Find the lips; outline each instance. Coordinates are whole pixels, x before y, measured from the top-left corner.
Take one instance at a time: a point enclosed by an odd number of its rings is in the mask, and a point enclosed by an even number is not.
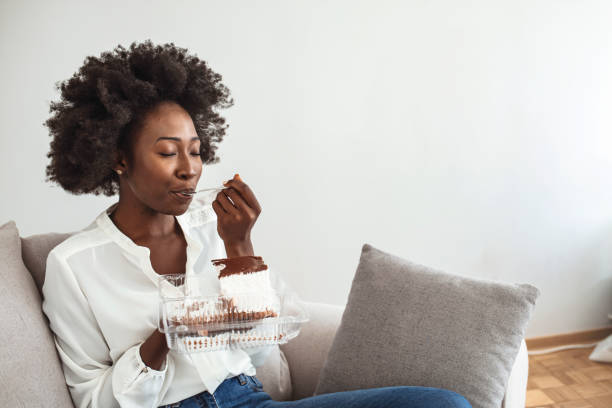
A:
[[[175,193],[190,194],[194,194],[195,192],[195,188],[193,187],[181,186],[177,186],[177,187],[172,189],[171,192]]]
[[[187,201],[191,200],[195,192],[193,189],[188,189],[184,190],[172,191],[171,194],[175,197],[182,201]]]

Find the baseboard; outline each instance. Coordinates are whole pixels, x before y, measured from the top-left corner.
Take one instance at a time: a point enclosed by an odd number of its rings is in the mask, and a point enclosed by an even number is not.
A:
[[[612,326],[601,328],[577,332],[530,338],[525,340],[528,350],[534,350],[548,348],[572,344],[584,344],[593,343],[604,339],[610,335],[612,335]]]

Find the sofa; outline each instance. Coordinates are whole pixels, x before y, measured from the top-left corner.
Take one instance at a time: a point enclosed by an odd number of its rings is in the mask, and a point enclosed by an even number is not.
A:
[[[3,243],[3,269],[4,289],[2,293],[3,303],[8,303],[3,320],[2,340],[4,350],[0,356],[6,363],[2,365],[4,372],[0,371],[0,379],[3,383],[0,399],[9,406],[37,406],[73,407],[62,373],[60,360],[54,347],[48,323],[40,307],[42,300],[40,295],[44,277],[47,253],[55,246],[68,237],[71,233],[51,233],[20,237],[13,221],[2,226],[1,239],[10,241],[12,235],[6,229],[14,228],[15,241],[14,246],[20,252],[21,258],[10,260],[10,244]],[[342,317],[344,307],[322,303],[304,302],[310,320],[304,324],[298,337],[279,347],[276,356],[257,369],[257,376],[263,384],[266,391],[276,400],[295,400],[313,395],[320,373]],[[502,408],[524,408],[525,402],[528,368],[527,348],[523,339],[506,387]],[[19,332],[17,336],[10,335],[23,324],[28,329],[28,333]],[[16,270],[28,276],[10,276]],[[23,262],[23,268],[15,270],[15,263]],[[36,375],[32,375],[32,370],[37,370]]]

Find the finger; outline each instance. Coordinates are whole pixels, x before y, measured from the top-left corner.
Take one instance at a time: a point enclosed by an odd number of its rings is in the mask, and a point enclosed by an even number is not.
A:
[[[224,190],[229,197],[234,203],[237,208],[242,212],[250,216],[254,216],[254,210],[247,204],[239,193],[233,188],[228,189]]]
[[[235,174],[234,174],[233,178],[228,181],[230,181],[236,179],[240,181],[243,181],[239,174],[237,173]],[[227,182],[222,183],[225,185],[227,185]]]
[[[228,214],[218,200],[217,199],[212,202],[212,206],[218,216],[222,214],[224,214],[222,215]]]
[[[238,191],[248,206],[257,212],[261,212],[261,208],[254,194],[248,185],[238,178],[234,178],[225,183],[226,187],[231,187]]]
[[[227,196],[225,192],[223,190],[217,195],[217,200],[228,214],[238,214],[239,210],[230,201]]]

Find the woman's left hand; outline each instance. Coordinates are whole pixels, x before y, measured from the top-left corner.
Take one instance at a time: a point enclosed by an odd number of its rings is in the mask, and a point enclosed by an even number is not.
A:
[[[217,215],[217,230],[221,238],[224,242],[228,253],[228,257],[231,256],[228,249],[236,250],[237,253],[248,252],[241,255],[254,255],[252,252],[252,245],[250,236],[251,230],[261,212],[261,208],[254,194],[248,185],[244,183],[238,174],[234,174],[234,178],[224,183],[227,188],[218,193],[216,198],[212,204],[213,208]]]

